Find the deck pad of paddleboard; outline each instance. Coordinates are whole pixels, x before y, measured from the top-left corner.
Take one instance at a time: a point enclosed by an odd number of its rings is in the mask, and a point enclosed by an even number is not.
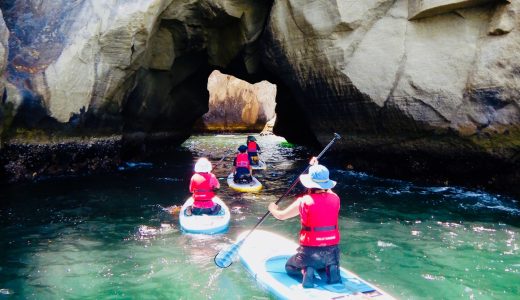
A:
[[[222,233],[226,232],[229,226],[230,218],[230,210],[220,198],[216,197],[212,200],[221,206],[221,209],[219,213],[215,215],[192,215],[190,216],[186,215],[186,209],[193,204],[193,198],[190,197],[183,205],[179,213],[179,221],[182,231],[186,233],[213,234]]]
[[[233,174],[230,174],[227,178],[227,180],[228,186],[234,190],[241,192],[256,192],[261,190],[263,186],[262,185],[258,180],[258,179],[253,176],[253,180],[249,183],[243,184],[235,183],[233,179]]]
[[[304,289],[301,284],[301,278],[294,278],[288,275],[285,271],[285,264],[288,258],[295,254],[298,246],[297,244],[279,235],[270,232],[257,230],[252,233],[245,241],[239,251],[240,260],[246,268],[260,284],[277,297],[281,299],[376,299],[394,299],[390,295],[373,285],[363,280],[355,274],[341,267],[342,283],[332,284],[326,284],[326,274],[318,272],[315,275],[315,287]],[[243,238],[245,233],[238,238]]]

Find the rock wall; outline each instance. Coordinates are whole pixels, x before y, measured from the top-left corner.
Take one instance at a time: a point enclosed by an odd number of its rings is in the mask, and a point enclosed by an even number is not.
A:
[[[248,132],[261,131],[269,120],[273,119],[275,115],[276,97],[276,85],[263,81],[258,83],[252,84],[229,75],[223,74],[218,71],[213,71],[209,77],[207,87],[209,94],[209,110],[202,118],[202,131],[234,132],[239,131]]]
[[[0,5],[9,34],[9,50],[1,120],[3,143],[42,134],[55,136],[122,135],[122,148],[152,149],[166,141],[172,146],[187,137],[197,119],[209,110],[207,85],[208,76],[215,69],[256,82],[267,79],[278,86],[275,131],[294,141],[326,144],[335,130],[345,137],[336,148],[348,157],[360,159],[356,164],[383,170],[389,162],[404,174],[434,174],[436,178],[482,175],[476,182],[512,184],[520,178],[519,156],[520,142],[520,1],[435,0],[354,0],[332,1],[297,0],[251,1],[247,0],[217,0],[53,1],[3,0]],[[252,123],[256,116],[256,102],[252,101],[250,110],[240,111],[236,118]],[[0,21],[0,49],[5,48],[5,32]]]
[[[222,68],[233,63],[243,65],[246,72],[253,72],[259,67],[260,57],[258,40],[263,29],[270,6],[270,1],[258,3],[244,0],[202,0],[70,1],[62,0],[52,1],[6,0],[0,3],[7,27],[12,31],[9,40],[9,56],[6,78],[8,83],[7,102],[12,103],[9,118],[0,115],[0,124],[10,120],[9,126],[4,126],[2,143],[11,143],[66,140],[70,137],[122,135],[122,155],[129,157],[163,146],[177,145],[188,137],[194,122],[208,110],[208,91],[199,87],[206,86],[208,75],[215,68]]]
[[[511,3],[511,0],[409,0],[408,17],[411,20],[434,16],[441,14],[455,11],[459,9],[468,8],[490,3],[505,2]]]
[[[5,24],[1,10],[0,11],[0,76],[3,76],[4,71],[7,63],[8,51],[8,42],[9,32]]]
[[[8,52],[8,42],[9,32],[5,24],[3,17],[2,11],[0,9],[0,150],[1,148],[4,127],[9,126],[8,122],[10,111],[13,109],[8,107],[6,100],[6,83],[4,73],[7,64]]]
[[[73,3],[63,0],[40,4],[30,1],[7,0],[0,8],[4,8],[8,26],[19,29],[13,33],[11,67],[8,73],[9,80],[24,94],[24,102],[41,108],[43,117],[61,124],[77,123],[90,118],[90,126],[115,129],[124,127],[124,115],[120,113],[126,109],[126,102],[137,85],[138,93],[147,88],[139,79],[160,76],[163,83],[168,82],[161,92],[166,94],[201,70],[208,74],[207,66],[224,67],[240,53],[243,53],[244,64],[253,72],[259,59],[256,43],[265,21],[269,6],[265,4],[255,4],[247,1],[175,0],[147,0],[107,2],[81,0]],[[193,99],[174,99],[162,96],[162,100],[189,101]],[[150,99],[140,99],[142,105],[151,105]],[[198,110],[190,117],[197,119]],[[169,104],[155,103],[160,106]],[[223,42],[227,47],[220,47]]]
[[[345,153],[356,154],[367,159],[390,160],[412,174],[430,174],[435,163],[459,162],[459,171],[480,174],[492,181],[488,171],[520,175],[515,169],[519,163],[518,152],[520,145],[520,77],[518,71],[520,65],[519,0],[505,6],[483,6],[459,10],[453,14],[445,14],[413,21],[408,20],[409,4],[414,2],[405,0],[327,1],[290,0],[274,2],[265,36],[266,52],[265,64],[280,74],[286,84],[292,87],[298,106],[305,111],[305,120],[322,144],[327,144],[334,130],[346,136],[340,147]],[[460,167],[472,161],[476,168]],[[483,159],[494,163],[478,166]],[[504,17],[515,21],[500,21]],[[502,29],[492,29],[499,23]]]

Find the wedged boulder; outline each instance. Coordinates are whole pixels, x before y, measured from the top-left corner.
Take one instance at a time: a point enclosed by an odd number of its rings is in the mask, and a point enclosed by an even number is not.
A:
[[[482,174],[484,182],[500,181],[491,175],[501,172],[505,181],[517,180],[516,167],[519,163],[517,152],[520,147],[520,82],[518,72],[520,65],[520,40],[517,29],[500,36],[487,35],[495,6],[487,5],[461,10],[456,14],[445,14],[414,21],[408,21],[409,2],[405,0],[392,1],[376,0],[355,2],[350,10],[345,9],[345,3],[329,1],[292,0],[288,1],[275,1],[266,31],[264,63],[292,89],[297,106],[303,109],[302,123],[307,123],[323,146],[329,141],[334,130],[348,137],[334,147],[370,161],[378,160],[397,164],[410,173],[433,174],[429,167],[442,168],[453,162],[449,172],[466,172],[471,176]],[[514,11],[514,24],[520,24],[519,1],[512,1],[508,9]],[[293,124],[295,132],[301,124]],[[478,164],[487,158],[488,164]],[[285,127],[279,131],[290,132]],[[285,118],[278,113],[278,119]]]
[[[210,95],[209,102],[209,110],[202,118],[204,131],[234,132],[241,131],[248,131],[246,132],[260,131],[264,128],[267,122],[275,116],[275,111],[276,85],[263,81],[258,83],[252,84],[229,75],[223,74],[218,71],[213,71],[209,77],[207,87]]]
[[[509,0],[409,0],[408,19],[413,20],[422,18],[429,17],[441,14],[455,11],[459,9],[468,8],[486,4],[496,2],[512,2]]]

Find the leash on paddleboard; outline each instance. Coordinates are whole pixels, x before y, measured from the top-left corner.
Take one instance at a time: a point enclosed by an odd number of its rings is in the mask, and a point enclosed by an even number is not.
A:
[[[214,256],[214,261],[217,266],[221,268],[226,268],[230,266],[236,259],[238,251],[244,242],[251,234],[256,228],[260,226],[270,213],[271,212],[267,211],[254,227],[249,231],[245,237],[236,243],[231,245],[227,248],[222,250]],[[296,185],[300,181],[300,176],[307,172],[311,165],[309,163],[304,171],[299,174],[288,189],[274,204],[278,204],[282,199],[286,197],[289,193]],[[334,133],[334,137],[320,153],[316,158],[318,160],[322,157],[327,150],[338,140],[342,138],[338,133]]]

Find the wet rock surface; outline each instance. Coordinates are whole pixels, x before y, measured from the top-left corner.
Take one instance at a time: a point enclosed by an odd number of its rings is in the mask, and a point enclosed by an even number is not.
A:
[[[38,180],[52,177],[93,174],[115,171],[121,162],[121,137],[109,137],[105,138],[93,138],[86,140],[76,140],[62,141],[54,143],[33,143],[13,142],[4,144],[0,152],[0,162],[3,172],[0,172],[0,178],[7,182],[18,182]]]

